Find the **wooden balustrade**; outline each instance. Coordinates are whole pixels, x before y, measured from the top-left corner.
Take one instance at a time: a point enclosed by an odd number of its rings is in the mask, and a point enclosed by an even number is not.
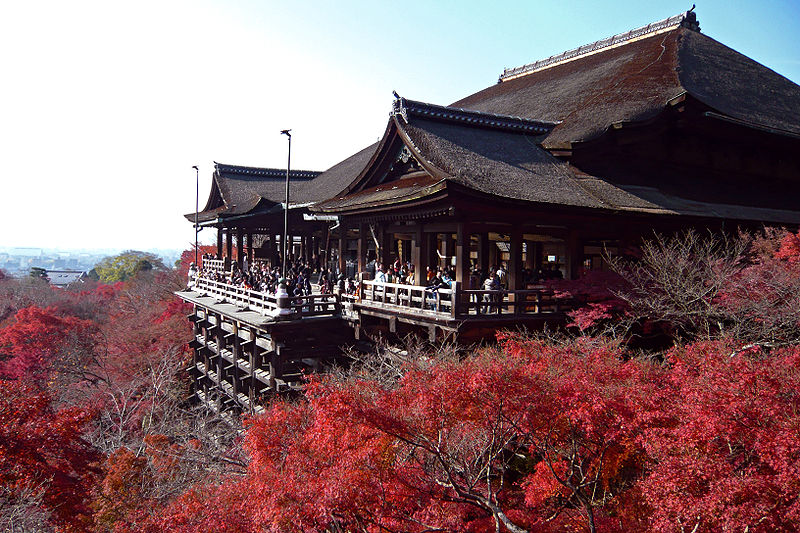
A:
[[[303,317],[314,316],[329,316],[341,314],[341,305],[335,294],[326,294],[316,293],[308,295],[291,297],[291,306],[295,311]]]
[[[194,281],[194,291],[216,297],[226,302],[233,304],[243,309],[247,309],[265,314],[274,314],[279,308],[276,296],[259,291],[254,290],[208,279],[201,277],[197,277]]]
[[[543,286],[533,288],[509,291],[505,290],[466,290],[462,291],[459,307],[459,314],[476,315],[530,315],[549,314],[562,312],[570,304],[556,298],[551,290]]]
[[[427,314],[434,314],[443,318],[455,318],[457,309],[458,282],[452,282],[452,288],[444,288],[432,289],[422,286],[382,282],[371,280],[362,280],[359,284],[359,303],[388,308],[394,307],[406,310],[417,310]]]
[[[422,286],[366,281],[360,281],[358,303],[364,306],[372,306],[386,309],[409,310],[413,309],[442,318],[476,318],[481,316],[514,315],[538,315],[560,313],[569,305],[555,298],[551,290],[543,286],[539,286],[522,290],[462,290],[457,282],[452,282],[452,287],[433,290]]]
[[[291,296],[285,304],[274,295],[197,276],[194,282],[194,290],[214,297],[243,309],[259,312],[265,315],[278,315],[281,309],[289,308],[294,318],[344,315],[350,318],[357,318],[354,307],[370,307],[399,312],[409,312],[438,319],[455,319],[523,315],[540,315],[560,313],[570,305],[554,297],[553,292],[543,286],[514,291],[498,290],[463,290],[457,282],[453,282],[450,288],[431,289],[423,286],[389,283],[367,280],[360,281],[357,295],[316,293],[303,296]]]
[[[277,314],[281,308],[281,303],[275,295],[208,279],[198,276],[194,281],[194,291],[216,297],[225,302],[235,305],[240,308],[271,315]],[[309,295],[292,297],[288,301],[288,306],[297,317],[322,316],[331,316],[338,315],[341,311],[341,306],[336,296],[332,294],[313,294]]]
[[[225,273],[226,272],[225,263],[225,259],[206,259],[208,258],[202,260],[202,268],[208,270]]]

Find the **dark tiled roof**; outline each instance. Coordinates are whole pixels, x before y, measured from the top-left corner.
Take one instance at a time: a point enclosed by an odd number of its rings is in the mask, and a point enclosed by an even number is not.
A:
[[[650,187],[616,184],[600,177],[591,176],[554,157],[535,142],[541,137],[499,128],[488,128],[427,114],[410,115],[407,122],[395,105],[393,121],[401,136],[423,166],[432,174],[428,177],[410,176],[328,200],[316,205],[315,210],[330,212],[349,212],[384,206],[399,207],[412,201],[435,195],[452,183],[474,191],[512,200],[602,210],[608,212],[634,212],[642,214],[671,215],[796,224],[800,221],[800,212],[690,200]]]
[[[734,118],[792,132],[800,132],[800,87],[764,66],[694,30],[678,25],[669,30],[576,56],[567,61],[555,61],[492,86],[456,102],[452,106],[486,112],[511,114],[538,120],[560,121],[545,142],[545,146],[554,146],[565,142],[586,140],[598,135],[616,122],[635,122],[650,118],[662,111],[671,99],[686,93],[714,109]]]
[[[401,116],[407,124],[411,117],[416,117],[448,123],[473,126],[483,128],[540,135],[548,134],[557,123],[522,118],[517,116],[513,116],[467,110],[453,107],[442,106],[401,98],[397,98],[393,103],[393,114]]]
[[[336,197],[345,190],[367,165],[375,152],[379,143],[374,143],[323,172],[313,181],[303,184],[301,191],[305,202],[318,202]]]
[[[220,217],[244,214],[258,208],[267,208],[283,202],[285,198],[285,189],[286,169],[265,168],[230,165],[215,162],[215,169],[211,191],[206,206],[198,216],[198,222],[208,222]],[[304,195],[306,185],[321,174],[317,171],[299,170],[290,170],[290,204],[309,202]],[[194,213],[184,215],[188,220],[194,221]]]
[[[800,86],[753,60],[704,35],[689,31],[683,31],[678,56],[678,66],[681,83],[688,93],[701,102],[729,117],[763,126],[800,134]]]
[[[421,155],[432,165],[446,174],[448,180],[474,190],[503,197],[536,202],[588,207],[603,207],[598,201],[579,186],[568,166],[537,145],[536,138],[525,134],[499,130],[493,130],[441,121],[417,118],[401,126]]]
[[[425,176],[409,177],[340,197],[336,197],[325,201],[317,205],[315,209],[323,212],[341,209],[365,208],[386,205],[395,205],[403,202],[407,202],[428,196],[441,190],[444,185],[443,181],[427,175]]]
[[[215,171],[223,176],[245,176],[256,177],[265,180],[285,180],[286,174],[286,169],[252,167],[224,164],[215,162]],[[290,181],[300,181],[311,180],[322,173],[318,171],[297,170],[290,170]]]
[[[215,163],[214,180],[207,204],[198,217],[199,222],[213,221],[220,217],[239,215],[267,211],[284,202],[286,169],[248,167]],[[300,170],[290,170],[290,205],[305,205],[334,197],[346,189],[352,181],[368,163],[379,144],[375,143],[323,172]],[[193,222],[195,213],[185,214],[187,219]]]
[[[786,224],[800,224],[800,211],[749,206],[703,201],[695,201],[669,194],[654,187],[612,184],[607,181],[593,177],[580,178],[581,184],[613,205],[615,210],[645,213],[690,216],[704,218],[719,218],[735,220]]]

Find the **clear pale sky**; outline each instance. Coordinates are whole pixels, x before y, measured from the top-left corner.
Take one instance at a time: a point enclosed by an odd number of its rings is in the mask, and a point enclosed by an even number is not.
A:
[[[170,1],[6,1],[0,4],[0,148],[3,166],[0,246],[155,248],[184,248],[193,240],[193,229],[181,215],[195,210],[195,164],[201,168],[200,205],[202,210],[210,187],[213,162],[285,168],[287,142],[280,129],[293,129],[292,168],[323,170],[378,139],[386,126],[394,89],[406,97],[445,105],[495,83],[503,68],[521,65],[688,10],[691,2],[628,0],[602,1],[437,2],[433,1]],[[699,1],[696,9],[702,32],[800,83],[800,0],[762,1]],[[208,229],[200,237],[209,243],[214,237]]]

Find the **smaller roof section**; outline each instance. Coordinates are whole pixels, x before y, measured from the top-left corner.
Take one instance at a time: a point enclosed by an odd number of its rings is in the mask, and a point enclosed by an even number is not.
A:
[[[47,276],[51,285],[63,287],[86,278],[86,272],[77,270],[46,270]]]
[[[245,214],[259,206],[280,204],[284,201],[285,191],[286,169],[254,167],[224,164],[215,162],[212,186],[206,205],[197,215],[199,222],[209,222],[221,217]],[[290,182],[297,185],[309,183],[322,172],[305,170],[291,170],[289,174]],[[302,186],[290,187],[290,203],[303,203]],[[195,213],[183,215],[190,221],[194,221]]]
[[[393,103],[392,115],[403,117],[406,124],[414,117],[458,125],[537,135],[546,135],[559,123],[522,118],[517,116],[483,112],[432,104],[399,97]]]

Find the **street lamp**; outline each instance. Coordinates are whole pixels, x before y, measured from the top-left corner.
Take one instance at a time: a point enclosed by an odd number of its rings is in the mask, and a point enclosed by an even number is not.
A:
[[[199,269],[198,254],[198,235],[199,231],[198,224],[199,200],[199,169],[196,165],[192,167],[196,172],[196,207],[194,229],[195,227],[195,267]]]
[[[291,129],[281,130],[281,134],[288,136],[288,152],[286,176],[285,197],[284,223],[283,244],[283,264],[282,269],[284,279],[287,274],[288,244],[288,221],[289,199],[290,170],[291,152]]]

